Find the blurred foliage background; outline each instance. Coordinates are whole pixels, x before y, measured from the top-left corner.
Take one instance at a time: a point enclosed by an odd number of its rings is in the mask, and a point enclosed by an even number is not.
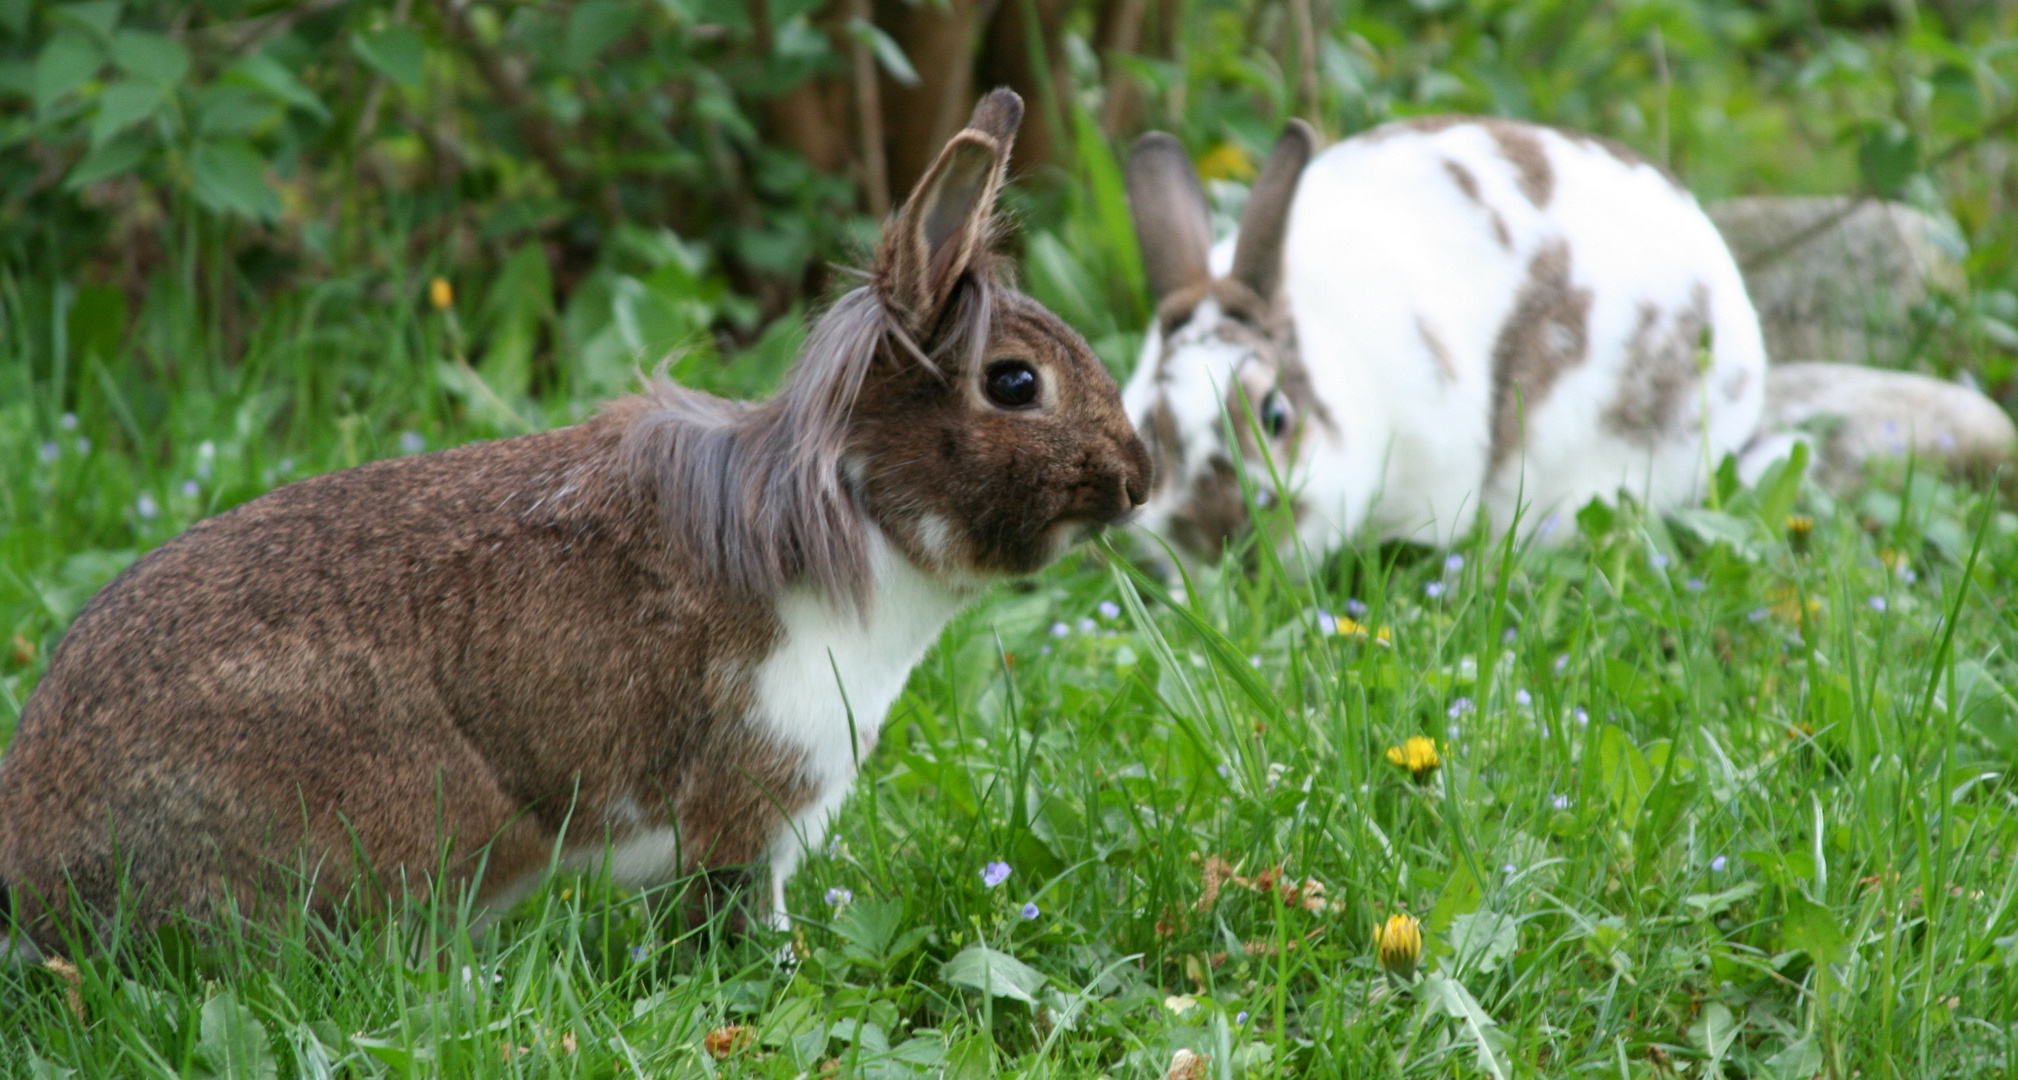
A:
[[[54,434],[65,415],[103,421],[141,457],[176,458],[170,414],[178,394],[200,392],[265,434],[304,411],[375,434],[453,425],[504,434],[569,418],[671,352],[686,380],[736,392],[761,392],[790,358],[803,308],[828,293],[982,88],[1007,83],[1025,94],[1031,116],[1018,145],[1015,238],[1029,288],[1075,323],[1118,370],[1127,364],[1147,304],[1116,163],[1132,136],[1152,126],[1179,132],[1228,208],[1287,115],[1309,116],[1332,139],[1404,114],[1461,111],[1532,118],[1607,134],[1670,166],[1706,200],[1742,193],[1866,193],[1910,200],[1965,236],[1972,289],[1930,308],[1917,366],[1970,372],[2007,397],[2018,343],[2018,219],[2012,215],[2016,3],[1999,0],[1169,0],[77,0],[0,0],[0,314],[7,342],[0,394],[32,402],[28,428]]]

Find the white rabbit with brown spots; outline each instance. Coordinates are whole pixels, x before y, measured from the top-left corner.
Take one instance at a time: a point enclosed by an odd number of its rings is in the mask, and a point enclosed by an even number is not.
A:
[[[1250,525],[1239,474],[1244,469],[1262,504],[1287,499],[1298,539],[1318,555],[1356,537],[1446,543],[1485,514],[1492,526],[1546,539],[1586,500],[1625,492],[1658,510],[1699,497],[1715,464],[1750,441],[1760,419],[1766,360],[1758,321],[1731,253],[1692,195],[1660,168],[1602,139],[1509,120],[1443,117],[1392,123],[1335,145],[1313,159],[1314,134],[1293,120],[1255,182],[1236,242],[1213,251],[1207,204],[1189,159],[1174,138],[1152,132],[1137,143],[1128,165],[1129,196],[1158,313],[1123,399],[1156,458],[1159,474],[1141,522],[1193,556],[1211,558]]]

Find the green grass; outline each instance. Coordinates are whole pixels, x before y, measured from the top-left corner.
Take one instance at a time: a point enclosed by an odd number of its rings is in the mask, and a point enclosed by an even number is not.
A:
[[[1843,506],[1789,481],[1720,493],[1722,508],[1659,521],[1622,508],[1558,523],[1568,542],[1538,551],[1474,541],[1452,553],[1393,550],[1341,557],[1307,575],[1207,572],[1179,604],[1092,550],[1023,585],[1004,586],[954,625],[913,677],[828,846],[793,883],[795,969],[773,963],[780,940],[677,934],[637,897],[565,877],[475,936],[457,911],[419,910],[332,938],[312,927],[142,939],[123,958],[78,955],[81,1017],[62,978],[41,966],[0,965],[0,1076],[819,1076],[830,1059],[842,1076],[1159,1076],[1180,1046],[1208,1054],[1212,1076],[1844,1076],[2011,1075],[2018,1060],[2018,835],[2007,774],[2018,754],[2009,593],[2018,574],[2018,521],[1979,495],[1898,477]],[[170,362],[218,349],[164,298],[142,313],[130,344],[83,359],[37,332],[10,335],[0,378],[0,732],[10,728],[69,617],[113,572],[188,524],[288,480],[394,453],[570,421],[589,404],[562,392],[509,417],[456,396],[449,320],[418,303],[371,301],[375,287],[413,297],[425,276],[395,273],[262,313],[232,366]],[[1421,982],[1399,987],[1377,970],[1372,928],[1398,910],[1421,916],[1429,940]],[[1442,767],[1419,785],[1385,756],[1412,734],[1440,743]],[[744,391],[774,379],[773,361],[687,372]],[[755,1028],[755,1045],[718,1064],[704,1049],[708,1032],[733,1023]],[[32,286],[0,281],[10,327],[35,327]],[[1202,904],[1214,858],[1243,878]],[[1321,632],[1362,603],[1355,621],[1387,638]],[[1798,551],[1784,523],[1798,509],[1818,522]],[[981,874],[997,860],[1012,873],[991,889]],[[1271,868],[1298,891],[1262,890]]]

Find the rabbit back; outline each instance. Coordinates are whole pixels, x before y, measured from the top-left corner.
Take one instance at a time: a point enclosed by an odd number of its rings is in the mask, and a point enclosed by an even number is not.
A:
[[[1334,424],[1333,437],[1316,439],[1299,475],[1309,512],[1299,530],[1323,550],[1360,529],[1381,536],[1445,542],[1482,510],[1502,528],[1525,506],[1524,531],[1542,527],[1557,512],[1622,489],[1655,505],[1672,505],[1699,492],[1708,465],[1742,446],[1758,422],[1765,358],[1758,324],[1731,255],[1693,198],[1660,169],[1598,139],[1510,121],[1439,118],[1391,125],[1331,147],[1305,170],[1291,212],[1285,252],[1285,286],[1302,361]]]

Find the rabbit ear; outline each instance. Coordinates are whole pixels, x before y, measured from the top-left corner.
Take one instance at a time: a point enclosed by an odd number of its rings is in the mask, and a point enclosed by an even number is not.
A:
[[[907,316],[908,329],[920,334],[935,324],[956,283],[986,245],[991,215],[1024,109],[1020,96],[1006,88],[998,88],[980,100],[967,127],[954,136],[919,182],[884,233],[875,262],[875,280],[885,299]]]
[[[1176,138],[1161,131],[1141,135],[1132,149],[1126,170],[1127,194],[1149,284],[1157,301],[1186,288],[1209,281],[1208,254],[1212,239],[1208,204],[1190,157]]]
[[[1317,138],[1308,123],[1291,118],[1256,180],[1243,215],[1231,275],[1265,301],[1273,298],[1280,285],[1288,216],[1300,177],[1313,152]]]

